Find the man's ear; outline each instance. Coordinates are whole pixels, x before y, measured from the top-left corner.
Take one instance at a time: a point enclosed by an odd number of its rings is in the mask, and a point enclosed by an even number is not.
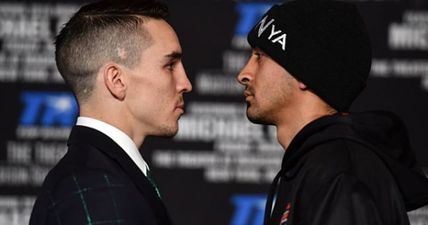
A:
[[[102,72],[103,72],[103,80],[105,85],[107,89],[111,94],[113,96],[117,99],[119,100],[123,100],[125,98],[126,94],[126,88],[127,88],[124,75],[125,75],[123,69],[118,65],[114,63],[110,63],[110,64],[105,65]]]

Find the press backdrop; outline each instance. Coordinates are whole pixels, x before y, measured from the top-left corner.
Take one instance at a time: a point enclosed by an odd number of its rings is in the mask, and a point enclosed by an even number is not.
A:
[[[184,63],[194,88],[192,93],[186,96],[186,114],[180,119],[180,131],[174,139],[148,138],[140,150],[157,179],[165,202],[176,225],[261,225],[266,194],[269,184],[279,169],[283,151],[277,143],[274,128],[255,125],[248,122],[245,116],[245,107],[242,91],[235,78],[249,56],[249,49],[245,37],[250,28],[274,2],[265,1],[213,0],[193,1],[177,0],[168,2],[171,12],[171,22],[178,34],[184,51]],[[46,173],[66,151],[65,144],[70,130],[78,113],[78,108],[70,91],[63,83],[55,67],[52,40],[58,30],[84,1],[31,1],[1,0],[0,5],[0,215],[0,225],[27,225],[33,202]],[[392,111],[400,115],[407,125],[412,143],[421,166],[428,167],[428,3],[424,0],[403,1],[395,0],[352,0],[358,4],[370,31],[374,54],[372,70],[367,88],[351,109],[355,111],[383,109]],[[413,225],[428,224],[428,209],[421,209],[410,214]]]

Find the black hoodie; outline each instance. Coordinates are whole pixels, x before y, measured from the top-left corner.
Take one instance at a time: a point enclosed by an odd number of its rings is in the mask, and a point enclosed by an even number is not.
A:
[[[338,114],[320,118],[306,125],[294,138],[287,149],[283,159],[281,170],[275,178],[270,190],[266,207],[265,218],[265,225],[391,225],[409,225],[407,211],[418,208],[428,203],[428,182],[423,173],[418,167],[409,143],[406,130],[400,119],[391,113],[385,112],[368,112],[364,113]]]

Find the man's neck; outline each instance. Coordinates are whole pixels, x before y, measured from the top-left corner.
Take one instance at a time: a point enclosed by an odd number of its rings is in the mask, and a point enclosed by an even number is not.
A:
[[[277,124],[277,137],[278,141],[285,151],[299,131],[303,129],[306,125],[315,120],[321,117],[334,114],[337,111],[333,110],[316,110],[318,111],[304,110],[306,111],[291,113],[284,117],[285,119],[281,121],[281,122]]]
[[[81,107],[80,114],[80,116],[87,117],[99,120],[109,124],[119,129],[129,136],[133,141],[136,145],[138,147],[139,147],[143,144],[145,137],[144,135],[137,135],[137,132],[133,131],[130,126],[127,125],[125,121],[121,121],[121,119],[125,118],[125,116],[106,115],[99,112],[104,112],[107,110],[102,110],[98,108],[96,111],[91,110],[91,108],[87,107]],[[110,114],[115,114],[112,110],[110,110]]]

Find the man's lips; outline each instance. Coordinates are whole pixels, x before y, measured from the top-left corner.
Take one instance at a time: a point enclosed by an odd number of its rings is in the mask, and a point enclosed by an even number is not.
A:
[[[177,111],[177,109],[182,111],[183,113],[184,111],[184,103],[182,103],[178,104],[175,108]]]
[[[253,94],[252,93],[248,91],[244,91],[244,96],[247,98],[251,96],[253,96]]]

